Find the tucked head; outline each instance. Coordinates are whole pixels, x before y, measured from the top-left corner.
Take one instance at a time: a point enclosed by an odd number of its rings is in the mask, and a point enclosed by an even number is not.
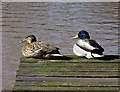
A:
[[[22,43],[26,41],[29,43],[36,42],[37,41],[35,36],[34,35],[30,35],[28,36],[24,39],[21,41],[19,42]]]
[[[72,38],[76,38],[85,39],[90,39],[90,37],[87,31],[83,30],[79,32],[78,35],[77,35],[74,37]]]

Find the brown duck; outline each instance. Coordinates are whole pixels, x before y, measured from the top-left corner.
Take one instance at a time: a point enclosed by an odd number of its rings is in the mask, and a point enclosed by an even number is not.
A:
[[[21,41],[20,42],[20,43],[25,42],[24,46],[23,44],[22,52],[23,56],[27,57],[40,58],[49,58],[55,56],[64,56],[60,54],[59,50],[60,49],[52,45],[41,41],[37,42],[36,37],[34,35],[30,35],[26,37],[26,38]]]

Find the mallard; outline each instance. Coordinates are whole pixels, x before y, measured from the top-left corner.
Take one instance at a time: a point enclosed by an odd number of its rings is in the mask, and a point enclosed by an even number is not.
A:
[[[25,42],[25,44],[24,44],[22,49],[22,53],[24,57],[28,57],[43,58],[50,58],[52,56],[62,56],[59,51],[59,48],[56,47],[50,44],[46,43],[42,41],[37,42],[37,40],[35,36],[34,35],[30,35],[28,36],[24,39],[21,41],[19,42],[21,43]]]
[[[74,44],[73,49],[74,54],[81,57],[92,58],[96,58],[105,56],[103,54],[104,49],[94,40],[90,39],[90,37],[87,31],[83,30],[81,31],[74,37],[72,38],[74,39],[78,38],[78,41]]]

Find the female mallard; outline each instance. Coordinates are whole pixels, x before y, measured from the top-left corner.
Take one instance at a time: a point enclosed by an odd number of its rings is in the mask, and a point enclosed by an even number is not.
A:
[[[74,54],[77,54],[75,55],[88,58],[92,58],[103,57],[103,53],[104,49],[94,40],[90,39],[90,37],[87,31],[83,30],[79,32],[78,35],[77,34],[74,38],[73,36],[73,40],[75,38],[79,38],[79,40],[74,44],[73,49]]]
[[[23,39],[22,41],[19,42],[21,43],[26,41],[26,42],[23,46],[22,50],[22,54],[26,57],[30,57],[41,58],[50,58],[52,56],[62,56],[59,52],[59,48],[56,47],[52,45],[41,41],[39,42],[37,42],[36,37],[34,35],[30,35],[25,38],[27,39]]]

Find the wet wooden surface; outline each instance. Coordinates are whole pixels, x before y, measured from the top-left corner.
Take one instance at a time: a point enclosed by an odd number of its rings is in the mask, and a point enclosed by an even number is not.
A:
[[[104,90],[109,91],[109,90],[118,92],[117,91],[119,87],[118,83],[119,75],[118,73],[119,69],[118,70],[119,62],[119,56],[105,56],[104,58],[96,59],[90,59],[80,58],[76,56],[73,56],[69,55],[68,58],[47,59],[41,59],[25,58],[21,58],[19,68],[17,72],[16,80],[13,90],[15,91],[20,90],[25,91],[29,90],[34,91],[52,91],[50,92],[57,91],[72,91],[95,90]]]

